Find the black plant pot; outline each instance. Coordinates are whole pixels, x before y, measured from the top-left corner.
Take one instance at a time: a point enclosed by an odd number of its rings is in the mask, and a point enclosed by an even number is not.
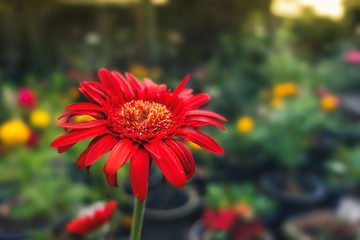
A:
[[[323,202],[327,195],[325,186],[319,178],[311,174],[301,174],[296,176],[292,175],[287,172],[275,171],[263,174],[260,180],[260,183],[262,187],[267,193],[275,198],[279,201],[279,207],[273,217],[270,227],[275,230],[275,233],[280,236],[277,238],[281,239],[281,236],[279,227],[283,222],[286,219],[299,213],[313,209]],[[288,187],[293,186],[296,185],[296,191]]]
[[[193,218],[197,218],[201,215],[199,209],[200,203],[200,199],[197,192],[192,187],[176,188],[169,186],[163,186],[149,191],[146,204],[142,240],[166,240],[170,239],[175,240],[181,240],[186,239],[187,229],[188,229]]]
[[[317,172],[322,172],[324,169],[325,162],[331,157],[336,147],[338,140],[338,134],[335,133],[331,131],[324,129],[316,132],[314,136],[314,142],[313,146],[309,149],[305,163],[307,168],[313,171],[315,170]]]

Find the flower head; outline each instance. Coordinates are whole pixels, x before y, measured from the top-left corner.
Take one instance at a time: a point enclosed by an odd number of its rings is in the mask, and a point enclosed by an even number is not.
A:
[[[296,95],[298,91],[298,88],[296,84],[292,82],[287,82],[276,85],[273,89],[273,92],[274,96],[279,98]]]
[[[18,94],[18,101],[21,106],[28,108],[34,108],[37,104],[37,99],[36,95],[32,90],[27,88],[24,88],[20,90]]]
[[[113,200],[106,203],[99,203],[82,210],[79,217],[70,221],[66,226],[66,230],[71,233],[76,234],[84,235],[92,232],[97,229],[109,220],[112,215],[116,209],[117,203]]]
[[[29,140],[31,133],[31,132],[29,128],[26,124],[21,121],[17,120],[12,120],[4,123],[0,128],[0,138],[4,144],[9,145],[19,145],[24,144]]]
[[[30,121],[32,125],[39,128],[43,128],[47,127],[50,123],[50,117],[49,113],[43,110],[34,110],[30,115]]]
[[[345,57],[344,57],[346,62],[352,64],[360,64],[360,51],[355,49],[353,50],[348,51],[345,55]]]
[[[338,97],[334,95],[330,94],[327,94],[321,98],[320,103],[322,109],[329,112],[332,111],[338,107],[339,103],[340,102]]]
[[[236,221],[237,217],[236,213],[231,209],[224,209],[216,210],[206,209],[204,212],[201,220],[205,228],[209,230],[229,230],[234,223]]]
[[[130,158],[130,178],[134,194],[141,201],[146,198],[149,169],[153,160],[167,180],[175,186],[180,187],[184,186],[187,179],[192,178],[195,172],[195,164],[192,155],[182,142],[186,140],[193,142],[205,149],[218,154],[222,154],[223,150],[212,138],[200,132],[200,126],[212,124],[226,130],[218,120],[227,121],[224,117],[210,111],[197,109],[210,100],[209,94],[201,93],[193,96],[191,89],[184,89],[188,77],[172,92],[166,89],[166,84],[156,84],[149,79],[145,78],[143,83],[139,82],[133,75],[126,73],[127,80],[119,72],[111,72],[104,69],[99,71],[101,83],[95,82],[82,82],[80,90],[89,102],[75,103],[64,108],[68,111],[59,118],[67,117],[68,121],[59,125],[65,128],[74,129],[52,141],[51,146],[57,147],[59,152],[64,152],[77,142],[94,137],[88,147],[79,157],[77,163],[79,168],[88,168],[103,155],[110,151],[110,153],[103,170],[109,183],[117,187],[117,172]],[[70,119],[80,115],[90,115],[97,120],[77,123],[71,123]]]
[[[237,129],[238,133],[242,134],[246,134],[252,131],[254,127],[254,122],[252,118],[247,116],[244,116],[239,119],[237,123]]]

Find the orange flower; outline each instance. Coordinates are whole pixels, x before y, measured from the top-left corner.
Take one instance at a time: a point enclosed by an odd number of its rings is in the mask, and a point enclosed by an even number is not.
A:
[[[320,103],[322,109],[329,112],[330,111],[332,111],[337,108],[339,104],[339,100],[337,96],[329,94],[321,98]]]
[[[298,88],[296,84],[292,82],[287,82],[276,85],[273,89],[273,93],[275,97],[279,97],[281,98],[283,97],[296,95],[298,91]]]

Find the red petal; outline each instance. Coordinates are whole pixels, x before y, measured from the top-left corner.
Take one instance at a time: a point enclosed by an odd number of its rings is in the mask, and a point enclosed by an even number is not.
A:
[[[121,83],[106,69],[103,68],[98,71],[98,72],[100,79],[104,87],[109,90],[115,95],[119,95],[121,92]]]
[[[117,178],[117,171],[115,174],[109,175],[106,174],[106,178],[109,184],[115,187],[118,187]]]
[[[184,170],[178,158],[175,154],[162,140],[155,139],[150,143],[144,144],[145,148],[149,151],[153,159],[160,170],[169,181],[172,184],[177,187],[183,187],[186,182],[186,178]]]
[[[204,134],[198,132],[192,129],[184,128],[182,128],[177,134],[177,136],[184,138],[188,140],[197,144],[203,148],[209,151],[213,152],[217,154],[222,154],[224,153],[220,145],[213,140],[212,138]]]
[[[84,82],[80,84],[82,87],[93,100],[97,103],[101,105],[106,101],[106,94],[98,89],[98,88],[93,86],[90,82]]]
[[[96,106],[97,102],[86,92],[86,90],[82,88],[79,88],[79,90],[86,98],[89,102],[95,104]]]
[[[227,121],[227,119],[220,115],[214,112],[206,110],[189,110],[191,111],[187,111],[186,114],[188,116],[202,116],[216,118],[223,121]]]
[[[101,140],[95,143],[91,148],[87,155],[85,163],[86,163],[86,166],[88,166],[92,164],[101,157],[105,154],[110,151],[119,140],[118,138],[110,134],[108,134],[101,138]]]
[[[87,155],[89,151],[90,151],[94,144],[98,142],[102,137],[103,136],[100,136],[96,137],[90,142],[88,146],[80,155],[77,160],[77,162],[76,164],[78,168],[82,169],[86,167],[86,163],[85,165]]]
[[[74,144],[75,146],[75,143],[67,145],[64,146],[61,146],[57,148],[58,150],[58,152],[59,154],[64,152],[71,148]]]
[[[139,146],[138,144],[128,139],[122,139],[115,145],[108,158],[105,165],[103,170],[105,174],[110,175],[114,175],[118,170],[121,167],[134,155]]]
[[[130,162],[130,176],[132,188],[135,195],[138,200],[143,201],[145,200],[147,195],[148,183],[150,164],[150,160],[148,152],[144,149],[143,148],[139,148],[133,157]]]
[[[185,120],[183,124],[184,125],[188,124],[191,126],[202,126],[210,124],[213,124],[218,127],[225,131],[226,130],[224,126],[218,121],[212,118],[203,116],[188,116]]]
[[[186,102],[190,108],[195,109],[196,109],[208,102],[210,100],[210,96],[208,94],[204,93],[200,93],[200,94],[195,95],[190,98],[186,100]]]
[[[75,103],[71,104],[64,109],[67,110],[74,110],[91,111],[99,111],[103,112],[104,111],[103,107],[100,106],[92,103],[84,102],[77,102],[79,103]]]
[[[125,75],[127,78],[130,84],[135,91],[135,92],[140,93],[142,93],[144,89],[144,85],[139,82],[136,77],[131,74],[126,72]]]
[[[171,150],[176,154],[182,165],[185,171],[185,172],[187,179],[189,179],[191,178],[189,174],[190,172],[191,174],[192,170],[189,162],[187,158],[187,156],[182,149],[175,141],[176,140],[166,140],[164,141]]]
[[[59,120],[65,117],[70,116],[68,120],[70,120],[72,117],[82,115],[89,115],[95,118],[101,118],[104,116],[101,113],[93,111],[82,111],[78,110],[80,111],[72,111],[66,112],[59,117],[58,120]]]
[[[174,91],[173,94],[176,95],[180,94],[184,88],[190,76],[191,75],[187,75],[182,81],[179,85]]]
[[[76,129],[80,129],[91,128],[100,126],[105,125],[107,125],[108,122],[105,120],[96,120],[92,121],[85,122],[69,123],[63,123],[59,124],[60,127]]]
[[[182,142],[178,141],[175,140],[175,141],[181,148],[187,157],[188,163],[189,161],[191,171],[188,175],[188,179],[192,178],[194,176],[196,169],[195,161],[194,160],[193,156],[189,150]]]
[[[119,72],[115,71],[113,71],[112,74],[120,83],[121,90],[124,95],[127,99],[134,99],[135,97],[134,91],[133,90],[127,81]]]
[[[109,132],[107,128],[103,126],[99,126],[99,127],[92,128],[90,129],[72,130],[65,134],[57,138],[52,142],[50,146],[53,147],[58,147],[71,144],[90,138],[105,134]]]

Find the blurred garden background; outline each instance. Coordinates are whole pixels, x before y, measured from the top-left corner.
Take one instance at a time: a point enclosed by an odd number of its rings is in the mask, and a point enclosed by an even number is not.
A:
[[[128,239],[131,223],[133,200],[127,166],[118,172],[119,189],[109,186],[102,172],[105,157],[95,163],[90,174],[76,167],[76,160],[88,143],[79,143],[61,155],[49,143],[64,132],[57,119],[64,111],[64,107],[83,98],[78,90],[81,81],[98,81],[97,71],[103,67],[121,72],[130,72],[139,78],[149,77],[157,83],[164,83],[174,89],[186,75],[190,74],[188,85],[197,92],[208,92],[212,100],[204,107],[227,117],[226,132],[212,128],[204,128],[224,149],[224,155],[216,155],[206,152],[193,143],[187,143],[194,155],[197,167],[195,176],[185,188],[179,189],[163,183],[161,174],[153,165],[150,177],[149,192],[142,240],[219,240],[292,239],[355,240],[360,237],[360,0],[195,0],[0,0],[0,239]],[[117,202],[117,208],[111,219],[99,229],[85,236],[71,235],[65,227],[69,220],[76,218],[81,210],[91,211],[98,205],[112,199]],[[75,121],[88,121],[88,116],[78,116]]]

